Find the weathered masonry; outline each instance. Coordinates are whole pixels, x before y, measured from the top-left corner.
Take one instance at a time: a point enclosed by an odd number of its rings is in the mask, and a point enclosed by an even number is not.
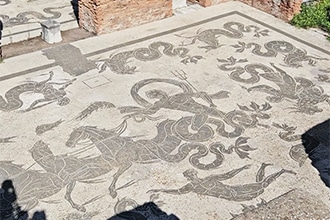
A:
[[[87,30],[98,34],[105,33],[130,27],[142,24],[172,16],[172,0],[79,0],[79,13],[80,25]]]
[[[80,26],[91,32],[98,34],[106,33],[139,25],[172,16],[173,4],[177,5],[180,0],[79,0],[79,10]],[[244,3],[273,15],[284,20],[290,20],[293,16],[295,14],[299,12],[302,0],[238,0]],[[190,0],[190,2],[197,3],[204,7],[206,7],[230,1],[232,0]]]

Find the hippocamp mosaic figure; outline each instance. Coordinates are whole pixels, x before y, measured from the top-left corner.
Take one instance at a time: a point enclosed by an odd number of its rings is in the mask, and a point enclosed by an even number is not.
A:
[[[45,106],[54,102],[61,106],[67,105],[71,101],[66,95],[65,89],[72,84],[75,79],[71,80],[67,80],[66,82],[50,82],[54,74],[51,70],[48,79],[44,80],[40,82],[36,82],[34,81],[25,83],[14,87],[8,90],[5,94],[5,99],[0,95],[0,110],[7,112],[19,109],[23,106],[23,102],[20,98],[20,95],[27,92],[32,93],[38,93],[44,96],[42,99],[35,100],[27,109],[21,111],[28,111]],[[55,88],[54,85],[59,85],[59,88]]]
[[[249,158],[247,151],[256,150],[246,144],[248,138],[239,137],[234,144],[230,146],[226,150],[224,145],[219,142],[212,143],[209,148],[200,142],[208,141],[213,132],[208,128],[202,128],[195,136],[191,136],[191,134],[186,132],[188,126],[187,121],[191,121],[191,116],[181,121],[182,124],[176,128],[173,128],[177,122],[173,120],[165,120],[157,126],[158,133],[157,136],[149,140],[134,140],[132,137],[120,135],[125,131],[127,125],[125,121],[117,127],[111,130],[101,129],[91,126],[83,126],[76,129],[71,133],[70,137],[66,143],[66,147],[75,147],[79,141],[89,139],[93,144],[101,153],[103,158],[108,162],[109,166],[119,168],[115,174],[109,188],[110,194],[114,198],[118,195],[115,189],[115,185],[120,176],[135,163],[154,163],[162,161],[177,163],[185,159],[193,150],[198,151],[189,156],[189,162],[196,168],[205,170],[214,169],[220,166],[224,159],[223,153],[229,154],[234,151],[242,158]],[[209,154],[209,152],[215,155],[215,159],[211,162],[207,164],[201,163],[199,160]],[[193,139],[193,142],[181,143],[182,139]],[[176,148],[178,153],[171,154]],[[176,132],[181,133],[176,135]]]
[[[222,183],[222,181],[229,179],[233,177],[243,170],[248,168],[251,166],[247,165],[242,167],[228,172],[223,174],[217,174],[208,176],[204,178],[199,178],[197,175],[197,171],[193,169],[186,170],[183,175],[191,182],[178,189],[152,189],[147,192],[159,192],[177,195],[180,195],[188,193],[193,192],[199,195],[203,195],[215,197],[233,201],[247,201],[257,197],[263,193],[265,188],[266,188],[281,175],[285,173],[294,174],[296,173],[294,171],[283,169],[280,171],[270,175],[264,178],[265,172],[265,167],[271,165],[263,163],[257,173],[256,178],[256,183],[252,183],[240,185],[227,185]]]

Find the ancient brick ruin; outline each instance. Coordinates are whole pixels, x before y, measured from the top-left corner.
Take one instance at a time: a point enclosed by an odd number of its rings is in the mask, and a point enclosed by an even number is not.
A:
[[[174,0],[79,0],[79,10],[80,26],[91,32],[98,34],[107,33],[118,30],[139,25],[172,16],[172,5]],[[273,15],[287,21],[291,19],[293,15],[299,12],[302,0],[238,0],[244,3]],[[230,1],[232,0],[189,0],[190,2],[197,3],[204,7],[206,7]]]
[[[99,34],[106,33],[117,30],[139,25],[172,16],[172,0],[79,0],[79,13],[80,25],[87,30]]]
[[[251,4],[248,4],[256,8],[271,14],[277,17],[287,21],[292,19],[292,17],[300,11],[302,0],[250,0]],[[242,2],[246,2],[248,1],[244,1]]]
[[[239,1],[266,12],[273,15],[286,21],[291,20],[294,14],[297,14],[300,10],[302,0],[237,0]],[[231,1],[233,0],[192,0],[192,2],[194,2],[206,7],[218,4],[225,2]]]

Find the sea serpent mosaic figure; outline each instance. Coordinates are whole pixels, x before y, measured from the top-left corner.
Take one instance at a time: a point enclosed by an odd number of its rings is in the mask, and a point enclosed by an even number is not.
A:
[[[283,169],[266,177],[265,177],[265,167],[272,164],[267,164],[263,163],[257,173],[256,178],[256,183],[252,183],[240,185],[227,185],[221,182],[228,179],[233,177],[243,170],[248,168],[251,166],[247,165],[242,167],[222,174],[215,174],[208,176],[204,178],[199,178],[197,175],[197,171],[193,169],[186,170],[183,174],[187,179],[187,180],[191,182],[178,189],[154,189],[147,191],[152,193],[161,192],[176,195],[180,195],[188,193],[193,192],[199,195],[203,195],[226,199],[226,200],[239,201],[247,201],[257,197],[263,193],[265,188],[267,187],[280,176],[285,173],[296,174],[296,173],[290,170]]]
[[[134,59],[145,62],[150,61],[154,61],[162,57],[163,54],[167,56],[173,57],[177,56],[183,58],[180,62],[184,64],[193,63],[195,64],[204,57],[200,55],[189,55],[189,49],[182,46],[187,46],[195,43],[197,40],[207,44],[207,46],[202,46],[199,48],[203,48],[207,51],[218,48],[222,46],[217,39],[220,35],[223,35],[232,38],[240,38],[244,36],[243,33],[246,32],[250,32],[254,31],[256,37],[266,36],[268,32],[267,30],[260,31],[259,32],[260,28],[252,25],[244,26],[244,24],[237,22],[228,22],[223,25],[224,29],[210,29],[199,32],[196,36],[189,37],[185,37],[182,35],[175,35],[177,36],[190,39],[191,38],[193,39],[191,43],[187,44],[183,43],[178,47],[175,48],[173,44],[166,42],[159,41],[151,43],[148,47],[143,47],[118,53],[112,55],[106,59],[97,60],[96,62],[100,63],[99,68],[100,72],[105,71],[107,67],[113,72],[119,74],[133,74],[138,71],[136,66],[131,67],[127,65],[130,59],[134,58]],[[163,48],[161,52],[161,48]]]
[[[154,61],[160,58],[164,55],[172,57],[177,56],[184,59],[180,61],[185,64],[190,63],[194,63],[196,64],[199,59],[202,59],[202,56],[192,56],[188,55],[189,49],[183,47],[179,47],[175,48],[171,43],[159,41],[151,43],[148,47],[144,47],[122,52],[112,55],[108,59],[97,60],[97,62],[102,63],[99,67],[101,72],[105,71],[107,67],[113,72],[119,74],[133,74],[137,71],[135,66],[131,67],[127,65],[130,59],[134,59],[145,62],[150,61]]]
[[[36,100],[26,109],[21,111],[28,111],[45,106],[54,102],[61,106],[67,105],[71,101],[66,95],[65,89],[72,84],[75,79],[71,80],[66,80],[66,82],[50,82],[54,74],[53,72],[50,72],[48,79],[38,82],[33,81],[22,84],[14,87],[8,90],[5,94],[5,99],[0,95],[0,110],[7,112],[11,111],[16,110],[22,107],[23,103],[24,102],[20,99],[20,95],[24,93],[40,93],[45,97],[42,99]],[[55,88],[54,85],[59,85],[59,88]]]
[[[243,87],[249,92],[261,92],[271,95],[266,97],[269,102],[278,103],[287,100],[295,100],[296,104],[289,108],[296,110],[293,112],[298,112],[310,115],[324,111],[315,105],[326,101],[330,106],[330,96],[324,93],[324,89],[320,86],[316,85],[309,79],[301,77],[292,77],[283,70],[271,63],[273,69],[263,64],[247,64],[244,68],[240,66],[235,66],[235,64],[246,62],[246,60],[238,60],[230,56],[227,60],[219,59],[217,61],[224,64],[218,65],[220,70],[227,71],[232,71],[229,76],[233,80],[249,84],[253,84],[259,82],[261,77],[277,85],[279,89],[274,88],[269,85],[258,85],[247,88]],[[242,78],[241,75],[247,73],[251,76],[248,78]]]
[[[224,159],[223,153],[231,154],[234,150],[241,158],[248,158],[249,154],[248,151],[255,150],[246,144],[248,138],[240,137],[236,140],[235,144],[226,149],[222,143],[218,142],[211,144],[209,148],[201,143],[207,140],[213,135],[212,130],[203,128],[193,137],[187,137],[184,139],[194,139],[194,142],[190,142],[182,143],[181,137],[187,135],[184,130],[178,137],[174,131],[177,121],[171,120],[163,120],[157,127],[158,132],[157,136],[150,140],[136,140],[132,137],[120,135],[125,131],[127,125],[125,120],[121,125],[111,130],[100,129],[92,126],[83,126],[76,129],[72,132],[69,139],[66,143],[66,147],[75,147],[79,141],[88,139],[92,142],[94,146],[98,148],[104,158],[108,163],[110,167],[118,167],[118,171],[114,174],[112,182],[109,188],[111,197],[116,197],[117,193],[115,189],[115,185],[119,177],[135,163],[153,163],[161,161],[161,160],[174,163],[180,162],[186,158],[193,149],[198,151],[189,157],[189,162],[196,168],[205,170],[217,168],[221,165]],[[199,162],[199,159],[204,157],[210,152],[217,157],[211,163],[205,164]],[[191,116],[183,119],[181,121],[191,120]],[[171,154],[176,148],[178,149],[176,154]],[[177,128],[175,130],[182,130]]]
[[[32,21],[31,22],[32,17],[42,20],[52,19],[56,19],[61,17],[61,13],[53,10],[61,9],[69,6],[67,5],[65,6],[44,8],[43,11],[48,14],[49,14],[53,15],[48,17],[39,12],[33,11],[28,11],[22,12],[18,14],[14,17],[11,17],[11,18],[7,15],[0,14],[0,18],[1,17],[3,21],[4,27],[10,27],[23,24],[30,23],[34,23],[38,22],[36,20]],[[4,4],[0,4],[0,6],[2,5]]]
[[[238,42],[238,44],[234,45],[231,46],[238,49],[235,51],[241,53],[246,49],[254,48],[252,50],[253,54],[264,57],[275,57],[279,54],[284,54],[284,63],[289,67],[293,67],[295,68],[302,67],[302,62],[308,62],[308,64],[314,66],[316,62],[316,60],[327,60],[329,59],[307,55],[307,52],[301,49],[297,48],[292,44],[288,42],[275,40],[276,41],[271,41],[264,44],[264,46],[266,50],[266,52],[262,52],[262,46],[256,43],[250,43]]]

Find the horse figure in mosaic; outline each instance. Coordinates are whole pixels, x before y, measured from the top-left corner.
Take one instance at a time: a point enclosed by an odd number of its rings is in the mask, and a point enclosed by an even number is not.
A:
[[[110,167],[118,167],[118,171],[114,174],[112,182],[109,187],[110,195],[114,198],[117,194],[115,187],[117,181],[122,174],[131,167],[133,163],[154,163],[162,161],[177,163],[185,159],[193,150],[198,150],[189,157],[189,161],[195,168],[206,170],[217,168],[221,165],[224,159],[223,153],[231,154],[234,150],[241,158],[249,157],[246,151],[255,150],[246,145],[247,139],[242,137],[237,139],[235,144],[226,149],[224,145],[219,142],[216,142],[210,145],[210,148],[201,143],[210,139],[213,134],[208,128],[203,128],[192,137],[185,137],[188,139],[193,139],[196,141],[183,143],[181,137],[177,135],[174,129],[176,121],[172,120],[165,120],[157,126],[158,134],[153,138],[149,140],[134,140],[134,137],[124,136],[120,135],[126,130],[126,119],[122,124],[111,130],[102,129],[92,126],[83,126],[76,129],[71,133],[70,137],[66,143],[66,147],[75,147],[79,141],[89,139],[100,151],[104,159],[108,162]],[[215,155],[216,158],[210,163],[206,164],[201,163],[199,160],[209,154],[209,152]],[[189,135],[184,129],[176,128],[182,131],[181,136],[185,136]],[[171,154],[176,148],[177,154]]]
[[[63,189],[66,185],[66,190],[65,199],[70,203],[72,207],[80,211],[86,212],[85,205],[99,198],[97,197],[93,198],[87,202],[83,205],[79,205],[74,202],[71,196],[73,190],[77,182],[88,183],[98,183],[104,180],[94,178],[99,177],[111,171],[113,167],[101,156],[81,158],[65,155],[54,155],[47,144],[42,141],[37,141],[34,145],[30,150],[33,158],[47,173],[57,176],[62,182],[61,185]]]
[[[45,172],[36,171],[36,170],[25,169],[20,165],[15,164],[10,161],[0,161],[0,183],[6,180],[10,180],[14,183],[15,191],[18,196],[19,200],[19,204],[23,206],[25,210],[30,210],[38,204],[39,200],[44,199],[53,195],[59,192],[65,186],[62,180],[56,175],[51,173]],[[0,211],[7,211],[0,209]]]

